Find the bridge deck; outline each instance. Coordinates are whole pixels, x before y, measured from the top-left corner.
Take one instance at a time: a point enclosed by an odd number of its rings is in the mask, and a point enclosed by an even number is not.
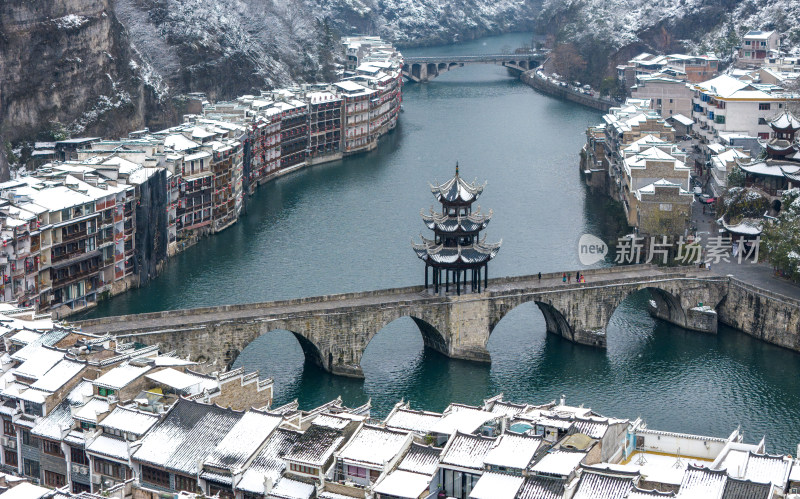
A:
[[[235,320],[264,320],[312,315],[320,312],[367,306],[401,306],[410,302],[441,301],[447,299],[423,291],[421,286],[381,291],[326,296],[305,299],[180,310],[113,317],[74,322],[85,331],[98,334],[107,333],[114,334],[135,331],[160,331]],[[572,284],[562,283],[562,273],[543,274],[541,282],[534,276],[512,277],[490,279],[487,295],[503,294],[525,289],[536,288],[544,292],[551,290],[562,291],[566,288],[590,287],[622,280],[656,280],[662,277],[676,277],[676,270],[689,277],[715,277],[708,272],[691,267],[664,270],[648,265],[582,271],[588,281],[584,284],[575,284],[575,271],[571,272]],[[474,294],[466,295],[462,294],[462,298],[483,296]]]
[[[404,62],[409,64],[418,63],[450,62],[454,63],[465,62],[486,62],[509,61],[528,60],[542,58],[546,54],[534,53],[520,53],[518,54],[490,54],[463,56],[448,56],[404,57]]]

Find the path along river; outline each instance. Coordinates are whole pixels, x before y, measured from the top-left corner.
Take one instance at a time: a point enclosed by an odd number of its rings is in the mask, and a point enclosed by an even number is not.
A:
[[[475,65],[453,70],[427,84],[406,84],[400,125],[372,153],[301,171],[261,187],[250,201],[247,215],[226,232],[206,240],[172,260],[163,275],[148,286],[102,303],[91,315],[113,315],[270,300],[418,284],[423,281],[423,268],[410,249],[409,238],[426,232],[418,213],[435,203],[427,182],[450,179],[458,159],[462,176],[489,182],[479,204],[495,213],[488,230],[489,241],[503,239],[503,248],[489,272],[495,276],[578,269],[577,240],[585,232],[608,236],[614,233],[614,215],[606,201],[588,196],[580,182],[577,163],[586,125],[600,121],[600,113],[535,93],[499,66]],[[652,320],[643,309],[648,296],[635,293],[619,307],[608,329],[608,351],[579,346],[545,333],[544,319],[534,303],[515,308],[496,328],[488,344],[492,366],[453,360],[423,349],[421,335],[408,317],[389,324],[371,341],[362,361],[366,380],[338,379],[305,362],[299,345],[290,332],[273,332],[252,343],[236,361],[275,379],[277,405],[298,398],[302,408],[309,408],[341,395],[348,406],[372,399],[375,416],[383,416],[401,398],[418,408],[441,411],[450,401],[478,404],[483,398],[503,391],[509,400],[541,403],[566,395],[568,403],[583,404],[612,417],[645,418],[651,428],[726,436],[740,423],[749,442],[766,435],[769,451],[793,452],[800,439],[800,356],[723,327],[717,337],[695,333]],[[529,35],[514,34],[450,46],[405,51],[410,55],[493,53],[529,42]]]

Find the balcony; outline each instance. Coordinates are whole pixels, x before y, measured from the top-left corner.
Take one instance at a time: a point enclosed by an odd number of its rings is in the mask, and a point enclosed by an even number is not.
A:
[[[99,267],[91,267],[91,268],[81,271],[76,272],[53,280],[53,286],[56,287],[62,286],[84,278],[98,273],[100,269]]]
[[[81,231],[77,231],[70,234],[62,234],[61,243],[65,243],[85,238],[89,235],[86,229]]]

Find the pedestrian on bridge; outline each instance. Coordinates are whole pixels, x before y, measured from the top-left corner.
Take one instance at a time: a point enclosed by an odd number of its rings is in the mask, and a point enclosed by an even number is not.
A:
[[[567,283],[570,284],[571,282],[571,273],[567,273]]]
[[[562,278],[562,282],[566,283],[567,279],[567,277],[566,273],[563,273]]]
[[[538,279],[539,283],[541,282],[541,278],[542,276],[541,272],[538,272]]]

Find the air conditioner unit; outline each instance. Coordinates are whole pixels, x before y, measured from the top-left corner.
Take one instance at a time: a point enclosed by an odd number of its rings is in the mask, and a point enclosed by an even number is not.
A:
[[[72,463],[71,469],[72,467],[72,472],[75,473],[79,474],[80,472],[80,466],[74,463]]]
[[[17,447],[17,442],[16,438],[9,438],[8,440],[8,444],[7,446],[11,449],[16,449]]]
[[[9,439],[7,437],[3,436],[0,441],[1,442],[3,446],[8,446],[8,443]]]
[[[95,476],[92,476],[92,483],[98,485],[101,483],[101,476],[97,475],[93,475]]]
[[[84,475],[88,475],[89,474],[89,470],[87,466],[82,466],[81,469],[80,473]]]

